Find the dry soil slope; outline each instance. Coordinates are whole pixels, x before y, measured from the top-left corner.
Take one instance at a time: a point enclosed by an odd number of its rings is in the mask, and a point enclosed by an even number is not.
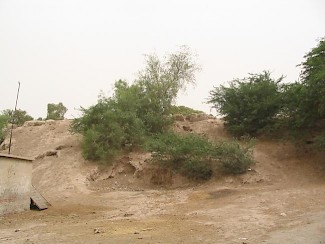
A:
[[[325,155],[307,150],[298,150],[289,143],[266,140],[259,140],[253,153],[257,162],[248,173],[241,176],[217,176],[209,182],[194,187],[171,190],[160,190],[130,191],[108,188],[108,182],[115,184],[119,179],[118,174],[126,178],[123,184],[133,186],[135,174],[127,175],[127,168],[116,167],[117,173],[114,177],[106,178],[112,174],[99,171],[98,167],[82,158],[80,147],[80,137],[69,133],[70,120],[63,121],[31,122],[13,130],[13,154],[37,158],[34,163],[33,183],[37,188],[54,205],[49,211],[44,213],[44,225],[31,230],[35,216],[31,213],[24,213],[26,228],[16,233],[12,228],[22,228],[21,221],[9,216],[10,223],[4,222],[4,232],[15,243],[19,237],[22,243],[33,234],[37,235],[34,239],[46,243],[49,234],[62,233],[62,242],[70,243],[74,241],[80,243],[88,239],[94,241],[94,236],[86,234],[91,228],[83,223],[87,221],[94,227],[101,226],[106,230],[107,240],[115,240],[124,243],[134,241],[134,234],[131,230],[135,225],[152,227],[152,221],[157,221],[157,228],[152,228],[151,239],[156,235],[156,240],[163,240],[167,243],[180,241],[214,243],[213,240],[222,240],[218,243],[242,243],[240,237],[249,237],[249,243],[307,243],[317,243],[321,240],[325,241],[324,230],[325,179],[324,175]],[[222,121],[211,119],[195,121],[178,121],[174,129],[184,133],[201,133],[216,141],[230,137],[224,132]],[[124,164],[135,159],[140,165],[148,156],[136,154],[135,156],[128,155],[120,162]],[[80,221],[71,220],[62,223],[62,218],[71,211],[80,215]],[[128,234],[112,235],[111,229],[121,228]],[[104,235],[96,235],[98,242],[106,240]],[[75,204],[69,207],[69,203],[78,203],[78,209]],[[95,206],[96,214],[92,209],[89,205]],[[52,216],[58,210],[57,219]],[[197,231],[191,236],[189,230]],[[96,181],[103,184],[92,185]],[[126,218],[132,218],[133,222],[129,222]],[[91,180],[89,176],[94,176],[95,181]],[[63,207],[55,208],[63,203]],[[137,176],[144,177],[143,173]],[[103,207],[102,213],[99,207]],[[53,223],[58,223],[53,227]]]
[[[70,119],[61,121],[27,122],[24,126],[14,129],[13,136],[12,153],[16,155],[25,156],[35,158],[33,173],[33,183],[38,189],[42,193],[48,198],[53,201],[67,198],[73,194],[86,193],[97,189],[89,186],[92,183],[89,176],[95,175],[96,179],[104,179],[108,175],[106,170],[100,177],[101,172],[96,165],[84,160],[81,154],[80,141],[80,136],[69,132]],[[302,186],[310,184],[324,184],[324,179],[325,155],[320,153],[316,154],[306,150],[298,150],[289,143],[274,141],[258,141],[254,151],[254,156],[257,162],[252,168],[253,170],[248,173],[241,176],[218,176],[219,184],[257,184],[270,185],[279,184],[285,187],[293,187]],[[222,121],[215,119],[202,119],[192,122],[188,120],[176,122],[175,130],[185,133],[198,133],[207,136],[213,140],[222,140],[229,137],[223,127]],[[132,170],[128,180],[123,182],[126,190],[128,182],[130,187],[136,183],[132,178],[139,177],[146,177],[142,174],[135,174]],[[133,156],[139,161],[147,159],[148,155],[137,155]],[[119,172],[126,175],[127,170],[116,167]],[[122,163],[131,162],[129,154]],[[8,143],[9,138],[7,138],[2,146],[3,149]],[[146,162],[136,162],[143,165]],[[118,177],[114,179],[115,184]],[[173,181],[177,181],[176,176]]]
[[[13,130],[13,136],[11,153],[16,155],[34,158],[33,167],[33,184],[49,201],[59,201],[63,198],[76,194],[88,192],[87,187],[87,175],[95,166],[88,164],[82,157],[80,149],[80,136],[69,133],[69,126],[71,121],[67,120],[60,121],[32,122],[26,122],[24,125]],[[8,147],[9,138],[6,138],[2,146],[3,149]]]

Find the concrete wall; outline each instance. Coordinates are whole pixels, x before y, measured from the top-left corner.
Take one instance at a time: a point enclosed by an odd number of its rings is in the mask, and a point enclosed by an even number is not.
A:
[[[0,155],[0,215],[27,210],[29,210],[30,206],[30,195],[32,172],[32,165],[31,160],[22,158],[17,158],[13,156],[6,156]]]

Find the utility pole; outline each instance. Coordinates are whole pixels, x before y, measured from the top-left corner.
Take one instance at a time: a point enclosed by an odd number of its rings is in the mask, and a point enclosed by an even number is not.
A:
[[[16,100],[14,112],[13,112],[11,120],[11,130],[10,134],[9,149],[9,154],[11,154],[11,148],[12,138],[14,122],[14,118],[17,108],[18,99],[20,88],[20,81],[18,81],[18,88]]]

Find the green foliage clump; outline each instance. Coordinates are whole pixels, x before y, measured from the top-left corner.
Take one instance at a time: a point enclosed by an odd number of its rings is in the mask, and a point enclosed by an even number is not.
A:
[[[7,130],[6,132],[7,126],[9,122],[10,117],[6,114],[2,113],[1,115],[0,113],[0,144],[2,143],[6,136]]]
[[[27,112],[19,109],[15,111],[10,109],[5,109],[7,110],[3,110],[0,115],[0,145],[4,139],[7,133],[7,125],[10,123],[20,126],[24,124],[27,121],[33,120],[33,117],[27,114]]]
[[[302,69],[299,81],[288,84],[280,84],[283,77],[276,80],[271,79],[269,72],[265,72],[245,78],[241,80],[232,80],[229,87],[224,86],[216,87],[210,93],[209,103],[211,103],[224,118],[229,131],[238,136],[245,134],[255,135],[261,132],[274,132],[291,136],[296,139],[313,138],[317,145],[321,147],[325,145],[323,137],[325,130],[325,38],[322,38],[314,48],[304,56],[305,60],[299,65]]]
[[[47,115],[46,119],[49,120],[49,119],[56,120],[63,120],[64,118],[65,113],[67,112],[67,108],[61,102],[57,104],[51,103],[47,104]]]
[[[7,109],[2,112],[3,114],[4,115],[10,118],[10,123],[12,123],[18,126],[20,126],[24,124],[27,121],[33,120],[33,117],[29,115],[28,115],[26,111],[20,109],[14,110]]]
[[[303,129],[308,130],[318,127],[320,122],[325,119],[325,39],[322,39],[315,48],[312,49],[309,53],[305,55],[305,61],[300,64],[302,71],[300,77],[301,82],[297,82],[285,86],[284,93],[284,110],[283,112],[290,128],[294,130],[299,130]]]
[[[170,111],[171,114],[178,114],[185,115],[198,114],[202,114],[205,112],[197,110],[184,106],[178,106],[172,105]]]
[[[133,84],[129,85],[126,81],[120,80],[115,83],[114,92],[111,97],[100,96],[97,104],[87,109],[82,109],[83,114],[81,118],[75,119],[71,127],[73,131],[83,134],[83,154],[88,159],[107,161],[115,155],[122,151],[139,147],[143,144],[144,138],[153,135],[166,132],[173,122],[170,116],[170,112],[172,105],[181,89],[185,89],[186,84],[195,83],[195,72],[199,69],[193,60],[191,54],[187,48],[182,48],[179,52],[169,55],[166,59],[162,61],[155,55],[146,55],[146,67],[140,72],[138,78]]]
[[[226,125],[230,132],[237,136],[241,136],[246,134],[251,135],[256,135],[267,126],[273,125],[275,123],[277,115],[281,106],[281,87],[279,83],[282,81],[283,77],[275,80],[271,78],[270,72],[265,71],[260,74],[252,74],[248,77],[243,79],[236,79],[231,81],[229,87],[221,85],[220,87],[215,87],[214,90],[210,91],[210,96],[208,102],[212,104],[220,114],[224,115],[224,118]]]
[[[243,145],[240,145],[237,140],[228,141],[224,141],[217,145],[221,156],[220,160],[221,164],[221,168],[223,172],[228,173],[238,174],[246,172],[249,169],[253,162],[252,151],[251,149],[256,141],[249,139],[245,139]]]
[[[172,105],[175,101],[179,92],[186,89],[186,86],[190,84],[194,85],[196,80],[195,75],[200,68],[196,63],[192,54],[188,47],[182,46],[178,52],[168,55],[162,60],[155,55],[146,55],[146,66],[139,74],[138,79],[134,82],[134,86],[138,86],[141,92],[142,102],[139,108],[141,118],[144,122],[147,129],[152,133],[161,133],[167,129],[171,124],[172,122],[171,118],[167,118],[171,113]]]
[[[305,88],[304,94],[305,106],[307,108],[305,112],[310,116],[310,120],[315,123],[322,119],[325,119],[325,37],[319,41],[318,45],[305,55],[305,61],[301,63],[302,70],[300,78],[301,78],[302,84]]]
[[[153,152],[153,161],[170,168],[190,178],[204,180],[209,179],[213,174],[214,170],[219,169],[226,173],[236,173],[234,174],[244,173],[249,168],[253,161],[250,151],[251,146],[245,148],[239,145],[237,141],[213,143],[206,138],[196,134],[186,134],[167,133],[158,135],[149,141],[147,145],[147,149]]]
[[[137,101],[130,99],[133,94],[133,87],[128,87],[121,81],[116,83],[116,88],[115,96],[112,98],[101,97],[96,105],[92,106],[88,109],[82,109],[83,115],[82,117],[74,120],[72,124],[72,130],[81,133],[84,137],[82,146],[83,150],[83,154],[86,159],[96,160],[100,160],[104,161],[116,155],[119,151],[136,147],[141,143],[145,134],[145,129],[143,121],[137,116],[137,110],[135,109]],[[131,93],[128,95],[125,93]]]

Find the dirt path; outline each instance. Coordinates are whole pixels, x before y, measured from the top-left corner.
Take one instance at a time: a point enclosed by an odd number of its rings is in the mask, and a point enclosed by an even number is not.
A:
[[[63,122],[54,126],[47,125],[47,129],[34,127],[22,129],[16,133],[16,150],[28,156],[37,156],[61,146],[58,156],[47,156],[36,161],[34,167],[34,183],[54,206],[42,212],[32,211],[0,217],[0,243],[240,243],[325,243],[325,188],[324,155],[313,155],[307,152],[299,152],[289,144],[269,141],[259,141],[253,154],[257,161],[252,171],[242,176],[216,177],[207,183],[199,185],[184,183],[182,187],[166,189],[160,186],[153,187],[146,182],[141,184],[134,171],[119,169],[113,178],[107,172],[101,173],[97,167],[84,161],[80,154],[78,139],[65,133],[68,122]],[[219,129],[220,124],[202,121],[190,125],[196,130],[213,135],[214,126]],[[29,140],[35,145],[41,140],[43,145],[36,150],[20,142],[25,138],[30,138],[36,134],[38,139]],[[94,175],[98,175],[92,180],[88,180]],[[54,128],[48,132],[49,128]],[[43,135],[47,135],[47,140]]]
[[[324,209],[325,203],[324,197],[319,197],[325,195],[324,186],[311,186],[301,189],[278,189],[274,187],[234,187],[220,188],[213,183],[194,189],[163,191],[123,192],[113,192],[101,194],[92,194],[73,199],[74,203],[60,203],[43,212],[32,211],[14,215],[6,216],[1,218],[0,241],[4,243],[56,243],[60,242],[71,243],[186,243],[319,243],[325,242],[325,213]],[[99,233],[94,233],[97,228]]]

